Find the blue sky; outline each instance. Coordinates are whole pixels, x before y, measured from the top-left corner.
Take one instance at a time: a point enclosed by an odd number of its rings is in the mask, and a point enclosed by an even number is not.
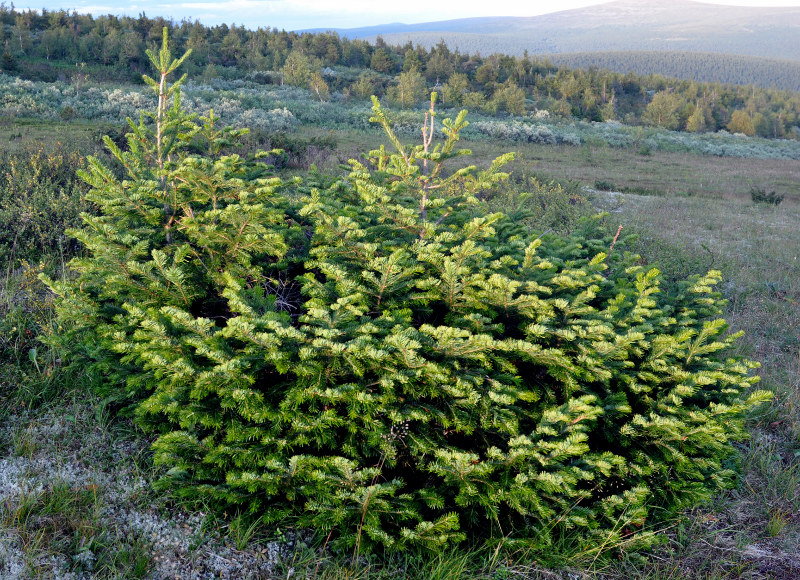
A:
[[[34,0],[29,4],[24,0],[18,0],[15,4],[17,9],[74,10],[81,13],[126,15],[136,16],[142,12],[150,16],[162,16],[179,20],[187,18],[211,25],[223,23],[243,25],[250,28],[271,26],[288,30],[323,27],[354,27],[393,22],[412,23],[478,16],[532,16],[560,10],[604,3],[608,0],[540,0],[488,2],[484,0],[322,0],[187,0],[183,2],[166,3],[158,0],[136,0],[132,3],[115,0]],[[739,1],[735,0],[704,0],[716,4],[763,6],[800,6],[800,0]]]

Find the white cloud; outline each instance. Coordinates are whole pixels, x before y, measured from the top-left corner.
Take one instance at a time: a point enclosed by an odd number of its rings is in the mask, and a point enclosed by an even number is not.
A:
[[[101,14],[115,14],[119,12],[119,7],[111,5],[82,5],[75,8],[78,13],[86,13],[98,15]],[[54,7],[52,8],[44,7],[50,9],[57,9]]]

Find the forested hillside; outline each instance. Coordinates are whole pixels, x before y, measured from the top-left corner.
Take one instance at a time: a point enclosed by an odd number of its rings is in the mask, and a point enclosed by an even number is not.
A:
[[[727,54],[700,52],[652,51],[617,51],[615,52],[584,52],[547,55],[546,58],[556,66],[572,68],[587,68],[594,67],[624,73],[632,72],[637,75],[648,75],[656,72],[665,76],[701,82],[745,85],[750,84],[765,88],[775,88],[800,91],[800,62],[795,61]]]
[[[546,60],[526,55],[519,57],[497,54],[482,56],[451,50],[443,41],[429,49],[416,45],[391,46],[379,38],[375,43],[344,38],[335,33],[301,34],[271,29],[252,30],[226,25],[207,27],[195,21],[168,22],[161,18],[80,15],[63,11],[21,12],[3,6],[0,11],[4,44],[0,67],[6,75],[46,81],[65,80],[79,88],[88,81],[109,80],[139,82],[145,67],[144,49],[154,47],[164,26],[168,28],[178,50],[192,49],[186,68],[191,77],[205,80],[246,78],[261,83],[286,84],[310,89],[321,102],[332,99],[366,99],[373,93],[404,109],[422,101],[430,90],[438,90],[445,107],[461,107],[490,114],[535,115],[570,117],[592,121],[618,121],[696,132],[725,131],[776,138],[797,138],[800,134],[800,95],[791,91],[670,79],[661,75],[646,76],[595,69],[588,70],[560,68]]]

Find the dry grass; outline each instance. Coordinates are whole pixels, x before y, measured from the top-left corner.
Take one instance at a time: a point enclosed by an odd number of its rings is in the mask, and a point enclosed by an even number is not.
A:
[[[724,157],[655,151],[650,155],[639,155],[634,150],[586,145],[580,147],[528,145],[519,148],[523,162],[533,162],[537,171],[556,179],[574,179],[590,185],[599,180],[616,184],[619,190],[666,196],[695,196],[716,199],[737,199],[748,194],[751,186],[761,186],[787,194],[787,199],[800,200],[800,165],[795,161]]]

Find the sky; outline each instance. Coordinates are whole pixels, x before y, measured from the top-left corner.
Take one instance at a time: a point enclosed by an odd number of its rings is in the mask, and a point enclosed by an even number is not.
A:
[[[150,17],[161,16],[177,20],[186,19],[197,20],[206,25],[235,24],[249,28],[268,27],[290,30],[313,28],[348,28],[396,22],[413,23],[481,16],[532,16],[604,3],[609,0],[528,0],[487,2],[487,0],[203,0],[166,3],[162,0],[136,0],[129,2],[114,0],[33,0],[28,6],[25,0],[16,0],[15,5],[18,10],[34,9],[65,10],[96,15],[108,14],[136,16],[143,12]],[[747,6],[800,6],[800,0],[702,0],[708,3]]]

